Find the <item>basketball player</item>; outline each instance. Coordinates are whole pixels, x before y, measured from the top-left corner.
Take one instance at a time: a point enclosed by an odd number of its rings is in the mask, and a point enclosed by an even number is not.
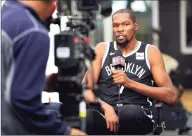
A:
[[[86,74],[83,81],[88,83],[89,87],[93,89],[93,84],[98,83],[98,88],[95,93],[100,97],[100,102],[102,107],[102,111],[95,109],[89,109],[87,113],[87,121],[88,123],[87,134],[110,134],[131,135],[138,134],[136,135],[147,134],[153,131],[154,124],[153,115],[151,111],[152,101],[154,99],[161,101],[168,104],[173,104],[176,102],[177,92],[173,86],[169,76],[166,72],[162,57],[160,52],[156,46],[144,43],[137,40],[135,35],[139,26],[133,13],[127,9],[122,9],[115,12],[112,17],[113,32],[115,38],[115,42],[106,43],[102,42],[97,45],[95,49],[96,54],[96,58],[93,62],[93,64]],[[117,49],[121,50],[126,63],[123,70],[115,70],[112,66],[112,57]],[[119,90],[123,91],[119,96]],[[157,87],[152,86],[155,83]],[[121,85],[120,89],[117,86]]]

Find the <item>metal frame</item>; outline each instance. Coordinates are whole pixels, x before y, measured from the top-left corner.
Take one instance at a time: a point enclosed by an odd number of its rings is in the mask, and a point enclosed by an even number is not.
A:
[[[187,18],[186,20],[187,14],[187,1],[185,0],[180,0],[180,50],[182,54],[187,55],[192,55],[192,47],[188,47],[187,45],[187,41],[186,36],[187,38],[186,27],[186,22]]]

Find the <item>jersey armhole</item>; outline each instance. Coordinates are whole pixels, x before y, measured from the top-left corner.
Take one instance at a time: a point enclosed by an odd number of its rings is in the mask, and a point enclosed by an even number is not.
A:
[[[110,42],[106,42],[106,46],[103,58],[102,57],[102,62],[101,69],[103,67],[105,60],[108,54]]]
[[[150,65],[148,53],[148,49],[150,45],[151,44],[147,44],[145,50],[145,55],[147,67],[149,68],[150,71]]]

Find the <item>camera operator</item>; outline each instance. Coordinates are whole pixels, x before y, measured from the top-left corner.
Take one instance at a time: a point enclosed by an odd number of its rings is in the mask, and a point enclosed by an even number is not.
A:
[[[13,0],[9,1],[7,0],[4,5],[1,12],[2,14],[2,27],[3,43],[2,47],[8,48],[7,53],[5,50],[1,53],[3,66],[2,69],[4,73],[3,81],[4,82],[0,83],[5,85],[2,91],[2,96],[5,96],[1,98],[2,104],[2,134],[37,134],[78,135],[85,135],[85,133],[77,129],[73,128],[62,122],[56,115],[51,112],[47,111],[44,106],[41,102],[41,94],[45,84],[45,71],[48,57],[49,53],[49,44],[50,40],[46,29],[43,25],[44,21],[51,16],[55,9],[57,1],[53,0],[41,0],[37,1],[31,0],[24,1]],[[3,56],[8,56],[9,60]]]

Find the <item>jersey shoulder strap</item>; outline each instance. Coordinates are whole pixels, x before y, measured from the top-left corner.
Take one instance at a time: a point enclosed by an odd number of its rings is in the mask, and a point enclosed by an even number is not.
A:
[[[142,42],[140,47],[139,51],[145,52],[146,46],[149,44]]]

